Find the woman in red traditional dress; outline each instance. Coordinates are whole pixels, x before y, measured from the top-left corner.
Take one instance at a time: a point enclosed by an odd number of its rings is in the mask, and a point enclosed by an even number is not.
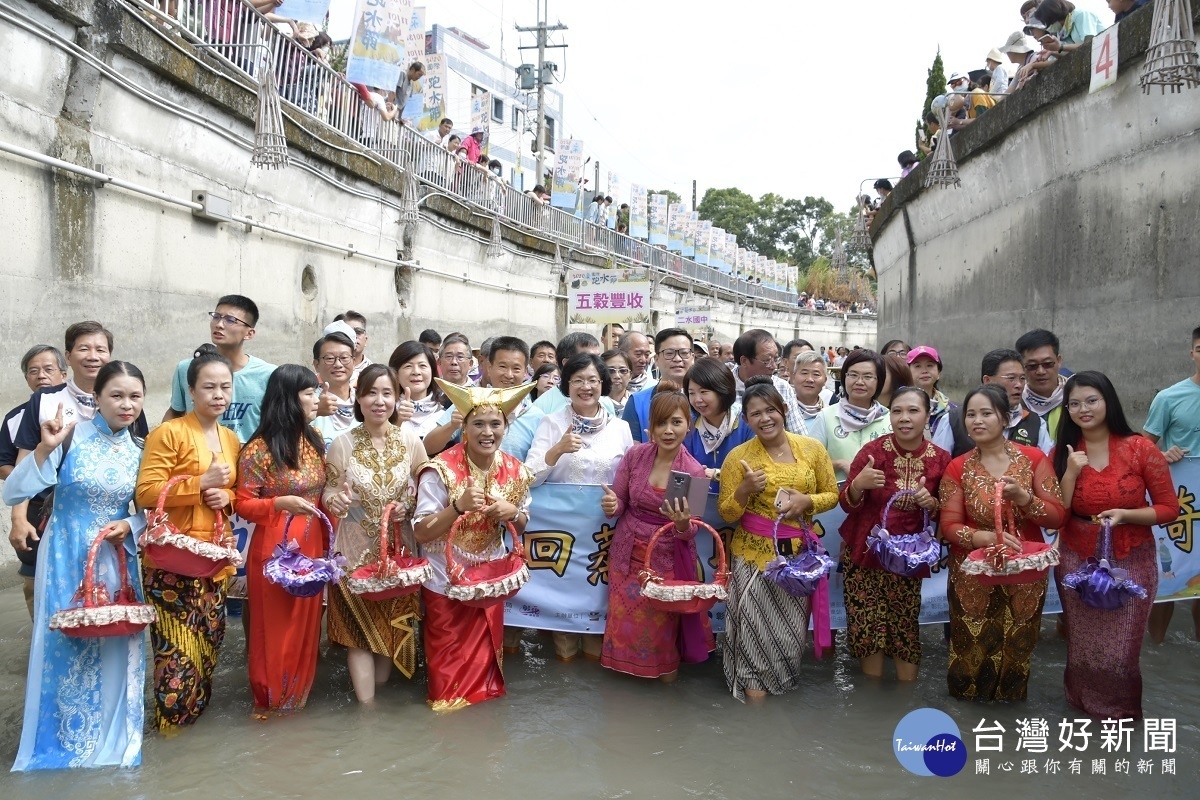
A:
[[[504,556],[504,531],[510,522],[521,536],[528,521],[532,474],[519,460],[499,450],[509,416],[533,388],[533,383],[507,389],[460,387],[437,378],[437,382],[462,416],[463,442],[436,455],[419,471],[414,533],[422,554],[433,565],[434,577],[424,584],[420,593],[425,607],[424,638],[428,678],[428,702],[434,711],[453,710],[504,695],[503,660],[503,602],[482,609],[447,597],[446,538],[457,522],[453,545],[456,562],[469,566]]]
[[[260,426],[240,453],[236,491],[239,513],[257,526],[247,558],[247,590],[250,609],[247,647],[249,678],[254,700],[254,717],[265,718],[268,712],[289,713],[304,708],[315,674],[321,632],[322,596],[295,597],[265,577],[263,569],[278,545],[295,542],[303,556],[324,557],[328,540],[326,529],[314,515],[325,481],[322,437],[312,426],[318,407],[316,376],[304,366],[289,364],[278,367],[268,380],[263,399]],[[285,529],[289,516],[297,518]]]
[[[1067,381],[1064,391],[1067,414],[1061,417],[1052,459],[1061,481],[1065,506],[1070,514],[1061,531],[1061,560],[1055,575],[1067,623],[1068,654],[1065,676],[1067,702],[1091,715],[1114,719],[1142,717],[1141,645],[1160,577],[1152,526],[1173,521],[1178,513],[1178,503],[1167,460],[1154,443],[1132,431],[1112,383],[1103,373],[1088,371],[1075,374]],[[1120,609],[1095,609],[1083,603],[1078,593],[1062,586],[1063,577],[1079,569],[1089,557],[1097,556],[1098,537],[1103,519],[1112,522],[1111,567],[1127,570],[1128,578],[1146,590],[1146,598],[1131,597]]]
[[[1002,543],[1019,552],[1023,541],[1044,542],[1041,528],[1059,529],[1065,517],[1059,486],[1050,461],[1038,449],[1014,444],[1003,436],[1009,413],[1007,391],[993,382],[970,391],[964,402],[964,424],[977,447],[950,462],[940,484],[940,534],[950,547],[950,570],[947,594],[950,613],[950,648],[947,682],[951,696],[964,699],[1013,701],[1026,699],[1032,652],[1037,642],[1048,577],[1029,583],[988,586],[961,568],[970,551]],[[1002,483],[1002,504],[1013,511],[1017,531],[996,531],[996,484]]]
[[[845,543],[842,552],[848,647],[852,656],[859,659],[865,675],[882,678],[885,656],[892,656],[898,681],[916,681],[921,654],[919,621],[922,579],[894,574],[882,568],[868,550],[866,541],[873,527],[880,523],[887,503],[900,491],[915,492],[895,500],[885,526],[892,535],[915,533],[922,528],[923,514],[938,511],[937,490],[951,454],[924,438],[931,407],[930,396],[920,388],[908,385],[894,391],[889,408],[893,432],[866,444],[854,458],[839,499],[848,516],[839,531]]]

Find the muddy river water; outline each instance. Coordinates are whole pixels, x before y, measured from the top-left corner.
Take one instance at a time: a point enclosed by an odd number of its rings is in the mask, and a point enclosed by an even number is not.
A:
[[[1086,750],[1059,752],[1059,722],[1080,717],[1063,700],[1062,679],[1066,648],[1047,619],[1034,657],[1028,702],[986,705],[949,700],[945,682],[947,651],[939,626],[923,627],[924,659],[915,686],[867,680],[844,652],[820,662],[809,660],[802,689],[759,705],[740,705],[727,693],[717,658],[685,669],[673,686],[618,676],[590,662],[557,663],[549,636],[527,631],[520,655],[505,658],[508,697],[449,714],[433,714],[424,703],[424,685],[394,676],[374,708],[365,711],[354,702],[342,650],[324,647],[313,695],[302,714],[263,722],[252,720],[240,623],[231,618],[215,684],[215,700],[196,727],[170,739],[149,732],[140,768],[0,775],[0,799],[31,798],[319,798],[333,800],[356,798],[835,798],[1065,798],[1200,798],[1200,645],[1191,636],[1189,615],[1180,607],[1165,644],[1143,649],[1146,717],[1177,721],[1175,753],[1145,752],[1142,723],[1135,725],[1129,749],[1116,754],[1102,749],[1098,728]],[[966,767],[951,778],[917,777],[898,764],[891,740],[897,724],[909,711],[925,706],[946,711],[958,725],[969,752]],[[30,624],[18,587],[0,592],[0,765],[10,767],[19,741]],[[1018,720],[1048,720],[1047,753],[1016,752]],[[975,727],[1003,725],[1002,752],[977,752]],[[1163,774],[1163,759],[1174,759],[1175,775]],[[1058,773],[1046,774],[1047,759],[1060,761]],[[978,774],[977,760],[987,757],[989,774]],[[1104,761],[1105,775],[1092,774],[1096,760]],[[1032,758],[1038,773],[1021,773]],[[1071,759],[1079,759],[1079,774],[1071,774]]]

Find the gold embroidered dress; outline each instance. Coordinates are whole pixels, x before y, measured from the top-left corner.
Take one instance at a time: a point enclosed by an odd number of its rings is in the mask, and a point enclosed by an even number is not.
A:
[[[392,502],[403,504],[411,517],[414,498],[410,479],[428,460],[419,437],[405,426],[388,425],[383,451],[376,449],[366,426],[360,426],[333,440],[326,457],[326,480],[324,499],[326,503],[349,482],[353,501],[344,519],[337,520],[336,548],[348,561],[347,573],[379,558],[379,535],[384,508]],[[390,657],[404,676],[411,678],[416,668],[417,642],[414,626],[420,618],[420,605],[416,594],[382,601],[372,601],[351,593],[344,577],[337,589],[329,592],[328,634],[331,642]],[[406,543],[412,543],[411,526],[407,520],[398,527]]]

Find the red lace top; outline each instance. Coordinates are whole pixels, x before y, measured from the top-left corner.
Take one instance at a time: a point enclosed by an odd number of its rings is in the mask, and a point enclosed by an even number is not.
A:
[[[840,503],[848,514],[839,531],[844,541],[843,555],[859,566],[878,567],[877,562],[867,554],[866,540],[873,526],[878,524],[887,501],[897,492],[903,490],[917,491],[920,487],[919,478],[925,477],[925,486],[935,498],[943,474],[951,459],[949,452],[927,441],[916,451],[907,451],[900,447],[892,433],[865,444],[855,457],[847,473],[847,482],[840,494]],[[921,530],[923,516],[920,508],[910,496],[899,499],[892,507],[888,528],[893,533],[911,533]],[[873,457],[875,466],[885,474],[884,487],[864,492],[857,507],[848,498],[848,487],[866,465],[869,457]]]
[[[1084,467],[1077,478],[1067,521],[1062,531],[1062,545],[1084,557],[1095,555],[1100,525],[1082,517],[1090,517],[1104,511],[1116,508],[1135,509],[1153,506],[1158,524],[1170,523],[1178,516],[1179,508],[1176,492],[1167,461],[1156,445],[1141,435],[1125,437],[1111,436],[1109,443],[1109,465],[1098,471],[1089,465]],[[1127,558],[1132,549],[1153,539],[1151,527],[1143,525],[1122,524],[1113,527],[1113,556],[1117,559]],[[1086,443],[1081,442],[1077,449],[1086,453]]]
[[[979,449],[975,449],[951,461],[945,472],[939,488],[941,507],[939,534],[960,558],[971,551],[965,544],[972,530],[992,531],[995,527],[995,479],[981,462]],[[1021,539],[1036,542],[1044,541],[1041,527],[1056,529],[1061,526],[1066,515],[1062,503],[1061,491],[1050,460],[1039,449],[1007,442],[1005,446],[1011,460],[1006,475],[1014,477],[1021,488],[1033,495],[1033,500],[1027,508],[1014,506],[1014,515]]]

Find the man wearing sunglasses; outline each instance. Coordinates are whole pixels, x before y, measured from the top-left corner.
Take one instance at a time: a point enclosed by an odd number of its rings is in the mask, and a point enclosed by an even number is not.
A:
[[[1063,369],[1059,338],[1049,330],[1035,329],[1024,334],[1016,341],[1015,349],[1021,355],[1026,378],[1022,399],[1026,407],[1041,418],[1051,442],[1056,439],[1059,421],[1063,412],[1063,395],[1066,379],[1072,373]]]
[[[219,299],[214,311],[208,312],[211,341],[233,366],[233,399],[220,420],[220,424],[234,431],[244,445],[259,425],[262,400],[267,382],[276,366],[244,352],[245,343],[255,336],[258,317],[258,307],[251,299],[239,295],[227,295]],[[171,404],[163,418],[164,422],[185,415],[192,407],[186,377],[191,358],[185,358],[177,367],[172,384]]]

